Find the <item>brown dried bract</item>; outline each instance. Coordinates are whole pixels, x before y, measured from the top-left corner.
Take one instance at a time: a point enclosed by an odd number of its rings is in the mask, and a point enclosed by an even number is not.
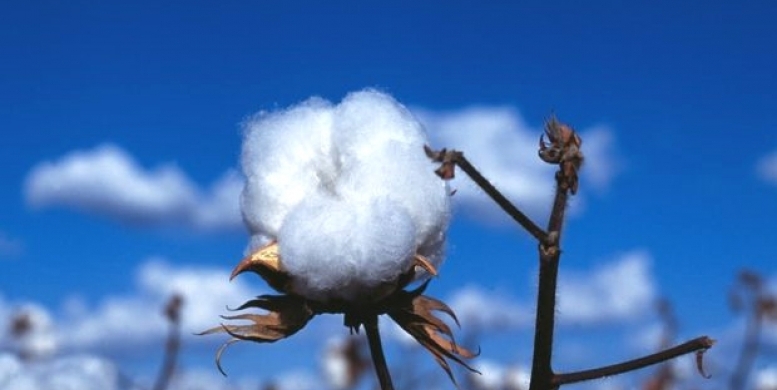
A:
[[[323,302],[306,299],[294,293],[291,288],[291,276],[283,268],[277,242],[273,241],[253,252],[241,260],[232,272],[231,279],[248,270],[257,273],[272,287],[284,295],[265,295],[250,301],[235,309],[259,308],[265,310],[267,314],[243,314],[222,317],[226,320],[243,320],[249,323],[241,325],[222,324],[200,334],[226,333],[233,337],[223,344],[216,354],[216,363],[220,372],[224,373],[221,364],[221,356],[228,347],[236,342],[245,340],[263,343],[276,341],[291,336],[304,327],[313,316],[324,313],[341,313],[345,315],[345,325],[355,332],[369,319],[381,314],[387,314],[429,351],[454,382],[450,367],[446,359],[450,359],[473,371],[462,359],[473,358],[475,354],[456,345],[450,327],[434,315],[432,311],[442,311],[449,315],[458,323],[452,310],[441,301],[421,295],[429,281],[417,289],[409,292],[403,289],[415,279],[419,272],[425,272],[434,277],[438,272],[425,256],[416,254],[409,270],[398,277],[396,281],[387,284],[385,290],[362,302],[357,303],[334,300]]]
[[[456,344],[450,327],[432,312],[440,311],[449,315],[458,325],[458,321],[454,313],[445,303],[430,297],[421,295],[429,282],[413,291],[402,291],[394,296],[391,306],[387,313],[397,324],[409,334],[421,345],[431,353],[437,362],[445,371],[451,380],[456,383],[447,359],[452,360],[473,372],[478,372],[468,365],[463,359],[474,358],[477,354]]]
[[[578,175],[577,173],[583,162],[584,158],[581,150],[582,140],[571,127],[558,121],[553,115],[546,123],[545,128],[545,134],[541,135],[539,143],[539,157],[544,161],[551,164],[558,164],[560,168],[557,178],[558,183],[566,190],[568,189],[572,194],[576,194],[578,187]],[[546,135],[549,142],[544,141]]]
[[[707,379],[711,379],[711,375],[707,374],[704,369],[703,364],[703,359],[704,353],[708,350],[706,349],[702,349],[704,350],[700,350],[696,351],[696,364],[697,370],[701,376]],[[710,339],[710,343],[708,348],[712,346],[713,343],[714,345],[714,341]]]
[[[453,150],[448,150],[444,148],[439,151],[435,151],[425,144],[424,149],[427,156],[434,162],[441,163],[440,167],[434,171],[435,173],[444,180],[449,180],[455,178],[455,161],[460,152]]]
[[[263,295],[245,303],[234,310],[242,310],[248,308],[258,308],[266,310],[268,314],[242,314],[231,316],[221,316],[226,320],[244,320],[252,323],[245,325],[227,325],[223,324],[200,333],[202,335],[225,332],[234,337],[224,343],[217,353],[216,362],[219,371],[226,376],[220,362],[223,352],[232,344],[238,341],[245,340],[263,343],[276,341],[291,336],[304,327],[315,314],[303,298],[289,295]]]
[[[251,271],[256,273],[266,281],[270,287],[279,292],[287,292],[290,281],[290,277],[287,273],[283,271],[280,260],[278,243],[272,240],[271,242],[253,252],[241,260],[231,273],[230,280],[234,279],[238,275],[247,271]]]
[[[435,267],[431,264],[427,258],[417,253],[414,258],[414,265],[420,267],[428,273],[433,276],[437,276],[438,273]]]

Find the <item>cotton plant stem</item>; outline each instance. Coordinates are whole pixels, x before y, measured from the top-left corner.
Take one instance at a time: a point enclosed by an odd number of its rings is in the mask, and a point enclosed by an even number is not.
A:
[[[369,346],[381,390],[392,390],[394,389],[384,354],[380,337],[378,325],[378,317],[375,315],[366,320],[363,324],[365,328]]]
[[[166,342],[165,353],[161,370],[154,385],[153,390],[166,390],[175,371],[178,353],[180,348],[180,322],[175,321],[170,324],[170,330],[168,338]]]
[[[673,359],[679,356],[693,352],[703,351],[710,348],[715,342],[708,337],[703,336],[665,350],[639,358],[616,364],[593,369],[569,373],[559,374],[555,375],[550,385],[555,388],[565,384],[569,384],[621,374]]]
[[[439,173],[444,178],[453,178],[452,171],[445,170],[446,164],[454,163],[463,171],[510,216],[533,236],[540,243],[540,275],[532,371],[531,390],[545,390],[550,388],[553,377],[551,364],[555,316],[557,273],[560,255],[559,242],[566,209],[569,186],[564,182],[566,178],[561,168],[556,175],[557,185],[553,208],[546,232],[516,207],[481,174],[464,156],[461,152],[443,150],[437,153],[427,149],[427,154],[434,160],[444,164]]]
[[[126,389],[148,390],[146,386],[137,382],[131,377],[125,373],[118,371],[117,374],[117,380],[119,388]]]
[[[547,239],[547,233],[543,230],[515,206],[483,176],[464,156],[461,152],[451,151],[454,155],[456,165],[463,171],[482,189],[509,215],[536,239],[540,242],[545,242]]]
[[[747,382],[747,379],[753,363],[758,352],[759,342],[759,337],[761,330],[761,319],[757,307],[753,314],[747,321],[745,339],[735,368],[729,382],[729,389],[735,390],[744,388]]]
[[[556,188],[554,203],[547,229],[549,238],[547,243],[540,243],[539,252],[540,268],[534,341],[530,390],[546,390],[554,388],[552,382],[554,375],[551,366],[555,323],[556,297],[558,269],[561,251],[559,246],[569,190],[559,184]],[[557,176],[557,181],[561,181],[561,170]]]

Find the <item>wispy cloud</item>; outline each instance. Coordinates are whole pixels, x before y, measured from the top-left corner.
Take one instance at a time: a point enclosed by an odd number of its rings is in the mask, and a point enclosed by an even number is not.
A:
[[[464,151],[469,160],[510,199],[535,216],[543,215],[549,211],[549,200],[553,195],[554,183],[553,167],[542,162],[537,156],[538,140],[543,131],[540,126],[530,126],[515,108],[508,106],[477,106],[459,110],[439,112],[418,108],[413,111],[427,128],[435,148],[446,147]],[[582,180],[598,191],[605,190],[619,171],[619,162],[614,150],[615,146],[614,136],[611,130],[603,125],[581,131],[586,159]],[[472,215],[497,221],[501,214],[483,193],[467,179],[456,179],[451,183],[458,191],[455,197],[456,202]]]
[[[22,310],[31,312],[35,321],[33,331],[27,339],[18,341],[0,338],[0,345],[12,346],[19,343],[18,348],[44,348],[47,355],[54,348],[70,352],[83,351],[98,351],[130,349],[157,344],[165,337],[168,327],[162,314],[162,307],[173,294],[180,294],[184,299],[181,318],[183,333],[186,337],[216,325],[220,315],[224,314],[226,305],[238,306],[248,298],[268,291],[257,291],[238,279],[229,284],[229,272],[225,269],[201,267],[174,266],[162,259],[154,258],[143,263],[137,272],[134,290],[126,294],[105,297],[94,306],[77,297],[70,297],[63,302],[61,310],[52,311],[37,305],[24,305],[12,310],[11,303],[0,301],[0,314],[5,313],[9,316]]]
[[[0,354],[0,390],[59,390],[63,389],[96,390],[114,390],[130,388],[146,388],[142,385],[150,383],[150,379],[141,379],[131,378],[137,386],[128,386],[120,370],[113,361],[101,357],[79,354],[32,362],[25,361],[12,354]],[[197,389],[220,390],[243,390],[264,388],[262,383],[256,378],[225,378],[212,368],[195,368],[187,367],[176,372],[168,386],[168,390],[193,390]],[[300,371],[282,373],[277,382],[276,388],[280,390],[303,390],[320,388],[312,376],[306,373],[300,377]]]
[[[118,146],[107,144],[88,150],[73,151],[57,160],[39,163],[28,174],[25,184],[25,196],[28,204],[38,208],[55,206],[68,207],[90,213],[109,217],[126,223],[148,225],[181,225],[204,229],[236,228],[240,226],[239,196],[243,181],[235,172],[228,172],[207,190],[200,189],[174,164],[166,164],[150,170],[140,166],[131,155]]]
[[[756,172],[759,177],[763,180],[770,184],[777,185],[777,150],[776,150],[764,156],[757,162],[756,167]]]
[[[754,388],[757,390],[768,390],[777,388],[777,365],[772,364],[772,365],[760,369],[755,372],[754,379]]]
[[[240,229],[242,225],[240,210],[240,195],[245,181],[237,172],[228,171],[205,189],[192,181],[186,173],[172,163],[149,168],[142,165],[128,152],[116,145],[106,144],[90,149],[73,151],[57,159],[39,163],[30,170],[25,181],[24,194],[28,204],[36,208],[64,207],[117,220],[123,223],[150,226],[182,226],[202,230]],[[434,147],[448,147],[463,150],[473,163],[504,193],[532,215],[539,216],[547,213],[553,189],[553,168],[537,159],[537,145],[541,127],[528,125],[515,108],[507,106],[481,106],[441,112],[418,108],[413,111],[427,128]],[[604,125],[582,130],[586,157],[583,192],[590,188],[596,191],[606,190],[620,169],[613,132]],[[455,179],[452,184],[458,190],[454,201],[469,214],[477,216],[482,220],[493,221],[504,217],[468,179]],[[3,241],[0,235],[0,254],[3,248]]]
[[[486,359],[480,359],[474,364],[474,368],[480,372],[480,374],[468,372],[467,377],[473,388],[479,390],[525,390],[529,388],[530,372],[530,368],[519,365],[505,365],[501,363]]]
[[[503,330],[507,331],[533,324],[533,314],[531,305],[520,304],[517,300],[502,294],[474,286],[468,286],[454,292],[450,298],[446,301],[456,314],[464,329],[471,331],[486,332]]]
[[[0,389],[26,389],[49,390],[68,388],[87,390],[107,390],[118,389],[118,370],[111,362],[97,357],[77,356],[65,357],[36,364],[28,364],[9,354],[0,354]]]
[[[622,255],[612,261],[586,272],[567,273],[559,279],[558,306],[558,316],[560,321],[570,323],[594,323],[630,320],[651,312],[649,307],[655,303],[656,295],[656,288],[650,268],[651,259],[647,253],[642,251],[634,251]]]
[[[558,317],[561,324],[592,325],[611,323],[628,322],[652,312],[650,307],[655,304],[657,288],[650,269],[651,260],[649,255],[642,251],[631,251],[623,254],[593,269],[564,272],[559,278],[558,307]],[[513,297],[508,294],[474,285],[468,285],[454,291],[444,300],[453,310],[460,321],[463,330],[483,334],[499,331],[509,332],[529,328],[534,324],[534,297]],[[412,339],[398,327],[386,323],[392,338],[412,346]],[[644,336],[654,346],[655,329],[650,329],[650,333]]]

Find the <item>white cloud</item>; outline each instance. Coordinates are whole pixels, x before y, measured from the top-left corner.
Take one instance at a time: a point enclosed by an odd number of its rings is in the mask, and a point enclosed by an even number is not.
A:
[[[429,131],[434,148],[451,148],[463,151],[470,162],[506,196],[532,216],[548,213],[554,189],[553,167],[543,162],[537,157],[538,143],[542,128],[529,126],[516,109],[508,106],[481,106],[446,112],[436,112],[420,109],[413,110]],[[596,190],[606,189],[618,171],[614,150],[614,136],[609,128],[598,126],[581,132],[586,159],[581,176],[583,192],[588,182]],[[451,185],[458,190],[454,200],[477,216],[493,219],[500,212],[480,190],[460,173]]]
[[[448,298],[443,300],[454,312],[461,325],[461,332],[475,332],[479,334],[490,334],[496,331],[503,331],[507,332],[532,325],[534,320],[531,306],[518,300],[501,293],[487,290],[481,287],[470,285],[457,290],[451,293]],[[395,323],[387,318],[381,317],[381,326],[385,331],[386,335],[392,340],[398,342],[402,345],[414,347],[418,346],[417,342],[411,336]],[[446,314],[440,314],[440,318],[449,322]],[[455,331],[454,335],[459,336],[459,331]]]
[[[616,175],[622,171],[623,162],[620,157],[615,154],[615,139],[613,131],[606,126],[599,125],[585,130],[581,135],[584,141],[582,148],[585,155],[585,161],[581,173],[582,180],[587,181],[596,190],[603,191],[607,189],[612,182]]]
[[[228,283],[229,273],[226,269],[183,267],[175,267],[159,259],[151,259],[141,266],[136,278],[136,290],[124,295],[105,297],[97,306],[91,307],[78,298],[70,298],[65,301],[61,312],[52,314],[40,307],[35,307],[36,318],[49,319],[49,323],[43,320],[31,339],[19,347],[60,347],[68,351],[113,349],[118,350],[146,346],[158,343],[166,335],[168,327],[162,312],[164,305],[173,294],[181,294],[184,299],[181,316],[183,336],[196,340],[191,335],[217,325],[219,321],[219,315],[227,314],[225,306],[236,307],[254,296],[268,291],[256,291],[239,279]],[[3,303],[0,312],[7,311]]]
[[[559,282],[558,303],[558,316],[561,321],[577,323],[592,323],[633,319],[651,312],[650,307],[656,300],[656,286],[649,269],[651,260],[647,253],[640,251],[634,251],[621,256],[616,260],[585,273],[561,273]]]
[[[206,229],[233,229],[237,227],[242,227],[242,220],[240,212],[240,195],[244,185],[244,181],[236,171],[228,171],[212,185],[205,196],[200,195],[197,207],[192,212],[195,226]]]
[[[533,321],[533,314],[530,307],[515,303],[515,300],[495,292],[490,292],[478,287],[470,286],[454,292],[450,298],[446,301],[456,314],[465,329],[486,332],[497,330],[510,330],[520,327],[531,325]]]
[[[474,389],[479,390],[524,390],[529,389],[530,371],[527,367],[519,366],[509,366],[493,361],[486,359],[480,359],[474,364],[474,368],[481,373],[467,373],[468,377]]]
[[[653,313],[651,308],[656,298],[656,287],[650,269],[650,257],[646,252],[634,251],[622,255],[612,261],[592,270],[572,273],[564,272],[560,275],[558,298],[558,319],[564,323],[591,324],[618,321],[628,321],[643,315]],[[444,301],[451,307],[459,319],[464,331],[474,331],[487,334],[497,331],[514,331],[532,326],[534,322],[534,303],[526,298],[514,298],[496,291],[492,291],[476,286],[466,286],[455,291]],[[411,346],[414,342],[399,326],[385,324],[391,338]],[[655,348],[656,329],[651,328],[644,330],[638,346],[649,344],[649,348]]]
[[[659,321],[654,321],[641,325],[640,327],[629,340],[629,346],[639,351],[654,351],[660,346],[665,334],[665,324]]]
[[[760,369],[754,373],[754,386],[756,390],[772,390],[777,389],[777,366],[773,365],[765,368]]]
[[[756,170],[759,177],[763,180],[767,182],[772,184],[777,185],[777,150],[776,150],[762,157],[758,162],[756,166]]]
[[[142,166],[127,152],[115,145],[105,144],[92,149],[73,151],[54,161],[41,162],[31,169],[24,184],[27,203],[38,208],[55,206],[72,208],[85,212],[109,217],[129,224],[187,226],[205,230],[234,229],[242,227],[239,200],[243,185],[243,178],[234,171],[227,172],[207,189],[200,188],[180,168],[170,163],[150,169]],[[543,129],[528,125],[516,109],[508,106],[479,106],[444,112],[436,112],[420,108],[413,111],[426,127],[432,140],[431,146],[454,148],[464,151],[472,163],[508,197],[535,218],[548,212],[554,186],[553,167],[540,161],[537,156],[538,139]],[[614,154],[614,133],[603,125],[581,131],[586,159],[581,177],[583,181],[582,192],[592,189],[599,191],[605,190],[619,171],[619,161]],[[504,216],[472,182],[460,176],[451,183],[458,191],[453,200],[472,215],[491,221]],[[759,167],[765,177],[777,183],[777,151]],[[576,203],[584,202],[578,195]]]
[[[26,358],[35,359],[47,357],[53,354],[58,349],[58,341],[54,330],[52,317],[46,309],[39,305],[35,304],[26,304],[13,311],[13,314],[2,318],[11,318],[10,322],[24,321],[26,329],[8,340],[10,347],[20,355]]]
[[[99,358],[84,356],[74,356],[38,362],[24,362],[12,355],[6,354],[0,354],[0,390],[88,390],[92,389],[99,390],[110,390],[118,388],[118,370],[109,362]]]
[[[352,379],[351,364],[347,353],[350,340],[339,335],[330,337],[327,341],[324,354],[321,360],[321,370],[330,388],[335,389],[348,389],[353,383]]]
[[[24,361],[11,354],[0,354],[0,390],[110,390],[127,388],[114,362],[103,358],[86,355],[74,355],[39,361]],[[171,379],[168,390],[244,390],[261,388],[261,383],[254,378],[246,378],[239,380],[225,378],[210,367],[206,369],[190,369],[180,368]],[[289,385],[280,389],[296,390],[318,388],[314,386],[301,387],[295,385],[301,381],[295,381],[291,373],[284,376],[282,382]],[[137,383],[142,388],[145,383]],[[304,378],[309,382],[309,375]]]
[[[245,378],[237,380],[231,378],[226,378],[211,367],[204,369],[182,369],[176,372],[171,381],[168,388],[170,390],[247,390],[252,389],[252,390],[264,388],[260,382],[255,378]]]
[[[25,194],[27,203],[35,207],[60,206],[70,207],[83,211],[114,218],[127,223],[150,225],[184,224],[199,228],[220,228],[241,226],[239,207],[240,180],[235,173],[229,172],[214,184],[208,192],[202,191],[174,164],[166,164],[151,170],[143,169],[131,155],[115,145],[106,144],[90,150],[71,152],[58,160],[39,163],[28,174],[25,184]]]
[[[504,384],[504,368],[501,364],[485,359],[481,359],[476,363],[474,368],[481,373],[468,373],[469,376],[475,388],[479,390],[500,390]]]

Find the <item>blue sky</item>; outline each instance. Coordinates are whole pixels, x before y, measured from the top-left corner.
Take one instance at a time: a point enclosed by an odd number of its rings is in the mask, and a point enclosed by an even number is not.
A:
[[[240,184],[239,167],[242,122],[258,111],[284,108],[315,95],[337,102],[350,92],[368,87],[384,90],[418,114],[439,146],[458,146],[498,185],[510,186],[514,200],[541,219],[551,176],[526,150],[526,139],[536,142],[542,122],[551,112],[580,130],[590,152],[579,199],[566,231],[561,272],[573,296],[604,296],[610,285],[628,307],[580,315],[580,301],[559,312],[570,319],[560,330],[560,367],[584,368],[584,339],[611,344],[650,333],[657,321],[649,303],[658,296],[670,299],[679,315],[682,338],[709,333],[731,351],[738,324],[728,309],[726,295],[739,268],[752,268],[775,281],[777,193],[777,53],[772,42],[777,41],[777,5],[770,2],[539,2],[359,2],[172,3],[140,2],[117,4],[77,1],[61,3],[31,1],[0,6],[0,127],[4,136],[0,164],[0,313],[33,302],[46,310],[56,329],[84,330],[85,318],[111,311],[107,307],[157,302],[167,291],[164,274],[194,289],[222,289],[208,276],[225,274],[242,255],[249,236],[234,217]],[[511,312],[532,308],[536,251],[528,236],[495,214],[488,203],[459,178],[453,184],[462,190],[450,236],[449,257],[429,293],[442,298],[456,297],[464,286],[516,305]],[[64,350],[124,356],[117,362],[142,377],[154,365],[136,357],[153,353],[160,320],[156,322],[132,333],[147,347],[132,357],[119,340],[75,343]],[[531,330],[518,315],[509,331],[482,340],[484,357],[527,365]],[[289,370],[309,368],[318,357],[273,360],[266,357],[303,345],[317,351],[315,332],[285,345],[237,347],[237,354]],[[42,166],[65,166],[68,156],[113,179],[109,184],[72,182],[58,169],[45,179],[55,184],[34,195],[30,186]],[[244,298],[233,290],[217,295],[233,301],[187,302],[202,312],[216,313]],[[189,366],[210,369],[212,344],[200,343],[186,359]],[[607,347],[595,360],[605,362],[646,351],[644,346],[626,350]],[[261,282],[246,277],[231,288],[250,295],[264,290]],[[238,375],[251,375],[251,369],[232,361]],[[142,187],[150,191],[149,202],[137,201]],[[106,174],[117,166],[128,168],[127,175]],[[759,368],[777,370],[775,361],[763,360]]]

